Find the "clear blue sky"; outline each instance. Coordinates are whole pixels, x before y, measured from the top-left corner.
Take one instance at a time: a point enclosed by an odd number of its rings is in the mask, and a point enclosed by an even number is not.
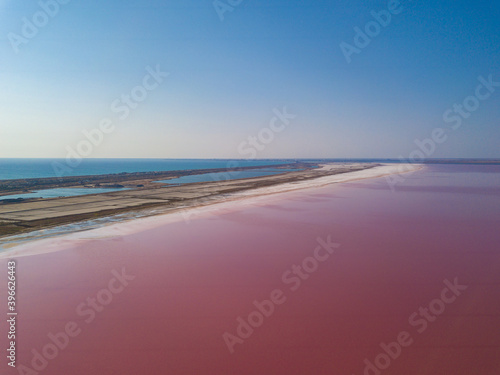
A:
[[[243,0],[220,18],[211,0],[147,0],[69,1],[44,19],[42,6],[36,1],[0,0],[0,157],[65,157],[69,148],[75,149],[85,138],[82,131],[97,128],[103,118],[111,119],[113,129],[93,146],[86,157],[246,158],[238,149],[251,136],[272,134],[272,141],[254,146],[256,158],[281,157],[406,157],[416,149],[415,140],[429,138],[435,128],[446,128],[447,140],[437,145],[430,157],[500,157],[500,87],[493,87],[488,98],[479,100],[479,107],[470,113],[454,131],[443,119],[443,113],[475,93],[480,75],[500,83],[500,2],[455,0],[427,2],[401,1],[398,14],[393,14],[390,22],[348,63],[339,45],[344,41],[354,46],[355,26],[364,30],[367,23],[374,20],[371,11],[387,10],[389,1],[346,1]],[[111,104],[141,84],[149,66],[170,74],[126,115],[112,111]],[[295,117],[279,132],[266,129],[275,115],[273,110],[284,108]],[[33,37],[26,29],[24,17],[31,23],[42,25]]]

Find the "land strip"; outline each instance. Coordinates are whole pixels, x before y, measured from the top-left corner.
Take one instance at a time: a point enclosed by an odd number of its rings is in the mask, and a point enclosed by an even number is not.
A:
[[[93,188],[119,187],[134,188],[154,188],[159,186],[154,181],[178,178],[184,176],[210,173],[231,172],[250,170],[271,168],[275,169],[304,168],[310,168],[317,164],[309,163],[297,162],[275,165],[251,166],[228,168],[166,171],[142,172],[110,174],[78,176],[51,177],[22,179],[0,180],[0,196],[26,193],[35,190],[54,188],[71,188],[76,187],[80,188],[84,187]]]
[[[115,179],[110,175],[104,178],[110,183],[114,183],[118,180],[131,186],[136,185],[133,189],[112,192],[72,197],[45,199],[36,199],[0,204],[0,237],[7,236],[80,221],[105,217],[127,212],[160,207],[174,210],[180,208],[199,205],[201,200],[211,200],[218,196],[276,185],[313,179],[372,168],[379,165],[370,163],[331,164],[324,168],[312,168],[317,166],[301,164],[286,165],[287,168],[300,166],[307,169],[268,176],[224,181],[203,182],[187,184],[176,186],[169,186],[152,182],[165,177],[160,173],[165,173],[172,177],[172,172],[154,172],[153,176],[149,175],[147,180],[143,174],[137,180],[135,174],[127,174],[130,179],[122,179],[125,175],[115,175]],[[183,171],[182,175],[207,173],[203,171]],[[90,176],[84,180],[95,181],[94,177],[102,181],[103,176]],[[227,168],[222,170],[211,170],[215,172],[226,172]],[[174,177],[178,177],[180,172],[175,172]]]

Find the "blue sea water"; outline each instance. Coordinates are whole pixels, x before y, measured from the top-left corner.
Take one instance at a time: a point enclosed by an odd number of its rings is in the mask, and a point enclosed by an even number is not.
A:
[[[278,165],[288,163],[292,161],[274,160],[233,160],[211,159],[84,159],[75,167],[68,168],[62,176],[80,176],[119,173],[122,173],[184,170],[199,169],[228,168],[249,166]],[[54,163],[58,163],[67,167],[66,159],[0,159],[0,180],[51,177],[59,177],[54,169]]]

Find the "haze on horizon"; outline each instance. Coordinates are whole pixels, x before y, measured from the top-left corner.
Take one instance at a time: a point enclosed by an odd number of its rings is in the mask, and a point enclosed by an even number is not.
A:
[[[66,157],[68,148],[76,149],[88,133],[95,140],[86,157],[224,158],[406,158],[418,149],[428,147],[428,158],[500,158],[498,147],[500,136],[500,2],[451,0],[425,3],[413,1],[353,1],[241,0],[106,1],[42,0],[38,2],[18,2],[8,0],[0,1],[1,74],[0,157]],[[252,146],[248,136],[267,139]],[[434,138],[431,145],[423,140]],[[103,136],[95,135],[99,127]]]

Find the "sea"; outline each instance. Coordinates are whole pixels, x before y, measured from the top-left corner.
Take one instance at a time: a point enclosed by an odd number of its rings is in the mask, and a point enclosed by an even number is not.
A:
[[[219,159],[82,159],[78,164],[69,162],[65,159],[28,159],[0,158],[0,180],[36,178],[55,177],[60,177],[61,170],[64,170],[63,176],[83,176],[122,173],[168,171],[226,168],[257,166],[273,166],[290,163],[296,160],[241,160]]]

